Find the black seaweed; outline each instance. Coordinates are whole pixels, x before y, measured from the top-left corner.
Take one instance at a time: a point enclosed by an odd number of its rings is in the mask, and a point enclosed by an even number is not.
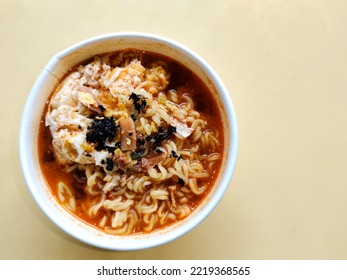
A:
[[[112,171],[114,166],[114,162],[113,162],[112,158],[107,158],[106,163],[106,168],[108,171]]]
[[[136,141],[137,147],[141,147],[145,145],[145,138],[141,137],[137,138],[137,143]]]
[[[176,152],[172,150],[170,157],[177,158],[179,157]]]
[[[170,157],[176,158],[179,162],[180,159],[183,159],[181,155],[179,155],[174,151],[172,150]]]
[[[134,106],[138,113],[139,114],[141,113],[141,109],[142,110],[147,106],[147,102],[143,96],[142,95],[138,95],[133,92],[132,92],[130,96],[129,95],[129,100],[133,100],[133,102]]]
[[[155,148],[159,146],[161,142],[165,140],[171,136],[172,134],[176,132],[176,128],[172,126],[170,126],[165,132],[163,129],[159,128],[158,133],[153,133],[151,136],[151,141],[153,141],[153,147]]]
[[[106,109],[101,105],[98,106],[98,108],[102,111],[100,112],[105,112]]]
[[[119,141],[115,143],[115,147],[120,149],[121,146],[121,142]]]
[[[113,153],[116,149],[116,147],[109,146],[105,146],[107,151],[110,153]]]
[[[142,157],[144,153],[144,150],[140,149],[136,149],[135,151],[130,154],[130,156],[132,160],[136,160]]]
[[[180,178],[178,179],[178,183],[180,186],[184,186],[185,184],[184,180]]]
[[[97,118],[93,120],[91,125],[88,127],[88,131],[86,135],[86,138],[87,142],[97,144],[95,148],[99,151],[102,150],[109,148],[105,145],[106,140],[111,141],[115,138],[117,130],[119,128],[115,123],[113,116],[109,118],[105,117]]]

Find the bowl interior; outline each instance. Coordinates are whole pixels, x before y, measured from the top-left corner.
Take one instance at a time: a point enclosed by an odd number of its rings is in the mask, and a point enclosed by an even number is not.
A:
[[[221,81],[211,68],[199,57],[183,46],[169,40],[155,36],[143,34],[112,34],[94,38],[75,45],[59,53],[51,59],[37,80],[28,98],[22,119],[20,135],[20,152],[23,172],[29,187],[36,201],[49,218],[62,229],[76,238],[89,244],[107,249],[124,250],[141,249],[163,244],[180,236],[193,228],[207,216],[218,203],[227,188],[233,174],[237,150],[237,128],[233,108],[227,92]],[[128,48],[133,48],[153,52],[167,56],[179,62],[187,67],[200,77],[213,94],[219,106],[223,122],[224,136],[224,155],[219,173],[215,185],[206,198],[192,214],[183,220],[161,230],[150,233],[127,236],[117,236],[106,234],[88,225],[67,212],[55,199],[47,186],[40,169],[37,146],[40,120],[47,99],[69,69],[82,62],[98,54],[117,51]]]

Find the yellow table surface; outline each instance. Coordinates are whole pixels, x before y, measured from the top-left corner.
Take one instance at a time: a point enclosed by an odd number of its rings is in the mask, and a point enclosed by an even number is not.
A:
[[[347,259],[347,16],[347,1],[276,1],[272,0],[176,1],[40,1],[0,0],[0,75],[1,79],[0,142],[0,259]],[[50,58],[57,52],[76,42],[96,35],[120,31],[137,31],[155,33],[178,41],[201,55],[219,74],[229,91],[235,107],[239,126],[239,155],[234,176],[227,192],[215,211],[195,229],[179,239],[162,246],[146,250],[127,252],[106,251],[80,243],[57,228],[41,211],[33,199],[22,176],[18,152],[18,133],[22,110],[33,83]]]

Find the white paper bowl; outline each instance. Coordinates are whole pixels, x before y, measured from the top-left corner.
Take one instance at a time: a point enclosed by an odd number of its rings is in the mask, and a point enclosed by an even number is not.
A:
[[[213,69],[199,56],[184,46],[171,40],[156,35],[139,33],[116,33],[98,36],[78,43],[58,53],[50,60],[37,79],[28,97],[21,120],[19,145],[21,165],[26,182],[35,200],[45,214],[59,227],[64,231],[82,242],[105,249],[116,250],[132,250],[148,248],[166,243],[179,237],[191,230],[207,217],[220,201],[231,180],[235,166],[238,147],[238,132],[235,114],[229,94],[222,82]],[[41,172],[38,156],[38,134],[41,116],[46,101],[51,93],[68,69],[85,60],[101,53],[111,52],[128,48],[134,48],[157,53],[170,57],[186,66],[196,73],[209,88],[214,95],[219,106],[222,116],[225,142],[224,149],[224,156],[219,174],[214,187],[196,210],[187,218],[163,229],[150,233],[127,236],[116,236],[107,234],[100,231],[80,220],[61,207],[50,191]]]

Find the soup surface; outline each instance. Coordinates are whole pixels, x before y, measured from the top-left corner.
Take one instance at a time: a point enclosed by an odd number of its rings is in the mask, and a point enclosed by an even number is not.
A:
[[[41,167],[45,178],[53,194],[62,206],[84,221],[108,233],[119,235],[151,232],[183,219],[193,211],[211,189],[220,168],[223,149],[223,131],[220,113],[216,103],[208,89],[197,76],[184,66],[162,55],[133,49],[129,49],[122,51],[100,55],[70,70],[50,97],[43,113],[39,134],[38,148]]]

